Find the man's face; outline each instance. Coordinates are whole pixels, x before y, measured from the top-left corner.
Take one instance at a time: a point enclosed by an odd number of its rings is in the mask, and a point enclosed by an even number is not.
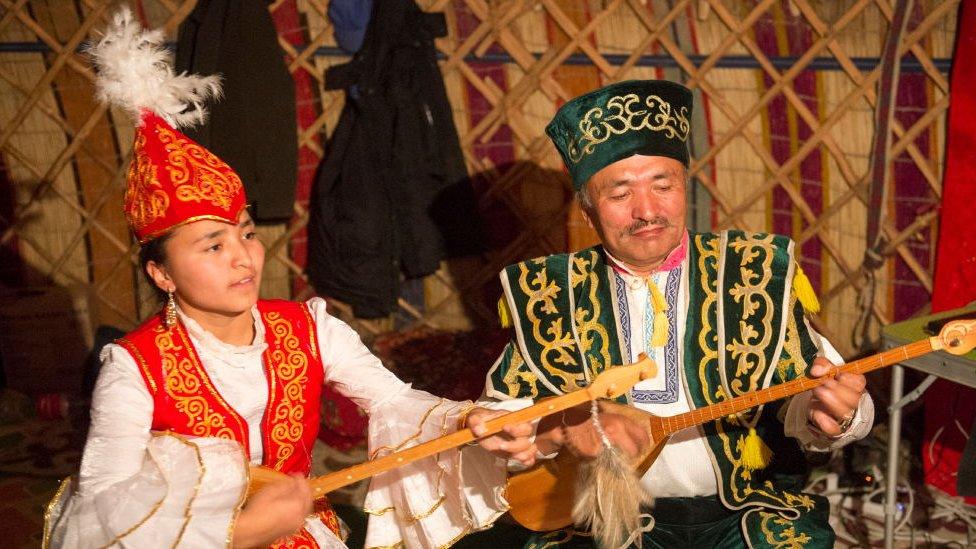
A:
[[[616,258],[640,274],[650,273],[664,261],[672,250],[679,246],[685,230],[686,198],[686,170],[680,161],[666,157],[636,155],[608,165],[591,177],[585,188],[590,204],[584,207],[584,213],[588,222],[596,231],[606,249]]]

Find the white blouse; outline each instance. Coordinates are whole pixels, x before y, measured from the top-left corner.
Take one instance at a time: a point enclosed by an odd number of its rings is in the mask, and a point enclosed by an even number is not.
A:
[[[110,344],[102,352],[103,364],[93,396],[91,425],[76,485],[70,485],[53,501],[45,530],[53,547],[98,547],[115,542],[124,547],[152,547],[171,546],[204,547],[229,546],[247,482],[247,465],[240,443],[218,439],[188,438],[150,431],[154,403],[132,356],[119,345]],[[370,516],[366,547],[390,546],[402,541],[407,547],[441,547],[472,531],[486,528],[509,507],[502,496],[506,476],[505,462],[474,446],[462,451],[448,451],[373,478],[365,505]],[[315,297],[306,303],[314,318],[327,383],[352,400],[370,416],[368,439],[371,457],[455,431],[458,417],[470,404],[446,400],[411,388],[385,369],[348,325],[327,313],[325,301]],[[265,349],[264,326],[255,307],[252,311],[256,335],[251,345],[236,346],[223,343],[190,318],[180,314],[202,363],[221,396],[247,421],[252,465],[262,462],[261,423],[268,396],[261,355]],[[314,516],[305,525],[321,547],[337,548],[346,546]]]

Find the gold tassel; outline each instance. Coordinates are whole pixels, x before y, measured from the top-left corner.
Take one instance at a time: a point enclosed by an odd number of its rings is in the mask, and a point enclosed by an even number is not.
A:
[[[502,328],[508,328],[512,326],[512,321],[508,306],[504,296],[498,299],[497,308],[499,321]]]
[[[653,330],[652,338],[650,343],[652,347],[661,347],[667,344],[669,336],[669,325],[666,313],[668,306],[666,300],[652,280],[646,277],[645,282],[650,293],[654,311]]]
[[[792,284],[793,290],[804,309],[809,313],[816,314],[820,312],[821,308],[819,301],[808,278],[803,271],[801,267],[797,263],[796,272]]]
[[[741,463],[745,469],[751,471],[764,468],[769,464],[773,453],[770,449],[758,435],[755,428],[750,428],[748,434],[743,442],[741,454]]]

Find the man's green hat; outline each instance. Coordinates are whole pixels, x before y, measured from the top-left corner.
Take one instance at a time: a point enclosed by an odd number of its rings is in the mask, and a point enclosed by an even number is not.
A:
[[[689,161],[688,141],[693,100],[690,90],[680,84],[663,80],[632,80],[609,85],[577,97],[563,105],[546,128],[547,133],[559,151],[571,175],[575,189],[579,190],[590,177],[606,166],[636,154],[670,157],[682,162],[687,168]]]

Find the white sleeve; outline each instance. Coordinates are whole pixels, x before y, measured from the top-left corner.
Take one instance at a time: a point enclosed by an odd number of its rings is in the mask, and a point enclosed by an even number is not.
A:
[[[502,496],[506,478],[505,461],[472,446],[465,451],[451,450],[375,476],[371,481],[364,506],[369,518],[366,540],[367,547],[404,545],[413,548],[440,547],[449,545],[467,533],[489,527],[509,507]],[[413,389],[395,376],[365,346],[352,328],[326,312],[326,303],[321,298],[312,298],[307,304],[315,320],[325,371],[325,381],[355,402],[370,415],[368,439],[370,460],[456,431],[460,420],[473,405],[469,402],[455,402]]]
[[[809,408],[812,395],[810,390],[796,395],[789,401],[784,421],[785,435],[796,438],[805,449],[813,451],[827,451],[842,447],[867,435],[873,426],[874,416],[873,400],[867,392],[862,395],[851,424],[847,429],[837,437],[829,437],[811,431],[808,427]],[[844,359],[827,339],[823,337],[808,325],[809,333],[819,348],[819,354],[837,365],[844,364]]]
[[[121,346],[108,345],[102,355],[103,365],[93,394],[91,424],[83,455],[78,483],[70,485],[53,500],[46,528],[52,547],[100,547],[116,543],[122,547],[174,546],[181,543],[196,547],[226,547],[231,539],[234,520],[243,500],[248,463],[238,442],[208,438],[189,439],[175,435],[151,433],[153,401],[132,357]]]
[[[79,494],[95,493],[134,475],[141,469],[147,445],[152,436],[150,432],[153,413],[153,400],[133,358],[124,348],[110,343],[101,351],[102,364],[93,394],[91,408],[91,423],[81,462],[79,477]]]
[[[328,313],[325,300],[318,298],[311,298],[307,303],[316,324],[317,339],[324,367],[324,380],[339,392],[352,400],[362,409],[370,415],[375,408],[412,391],[409,385],[404,383],[382,365],[381,361],[363,344],[358,334],[344,322]]]

